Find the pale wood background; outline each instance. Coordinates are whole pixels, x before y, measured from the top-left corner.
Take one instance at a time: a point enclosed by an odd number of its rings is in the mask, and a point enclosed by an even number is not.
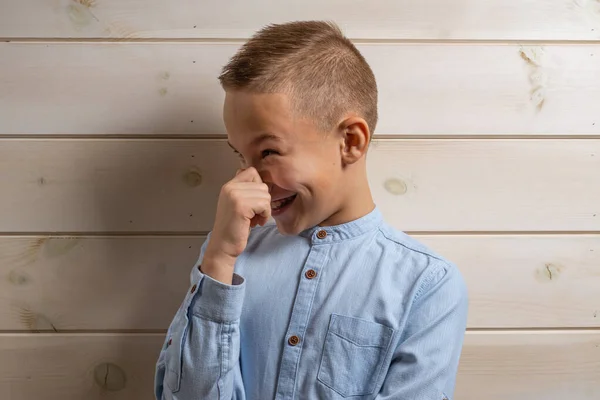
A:
[[[151,400],[154,364],[167,326],[188,287],[189,274],[212,220],[218,189],[233,173],[237,161],[226,147],[220,112],[223,95],[216,79],[220,67],[250,33],[268,23],[299,19],[332,19],[338,22],[370,61],[379,82],[381,120],[369,160],[369,174],[376,201],[389,221],[459,264],[469,286],[471,307],[456,396],[460,400],[600,400],[600,3],[596,0],[310,0],[299,1],[239,0],[0,0],[0,383],[1,400]]]

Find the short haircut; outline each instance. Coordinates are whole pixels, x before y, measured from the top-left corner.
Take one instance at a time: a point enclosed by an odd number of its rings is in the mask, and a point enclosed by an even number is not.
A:
[[[327,131],[332,130],[345,114],[352,112],[365,119],[373,135],[377,122],[377,87],[375,77],[368,63],[351,41],[345,36],[336,24],[323,21],[298,21],[289,23],[269,25],[259,31],[242,46],[223,69],[219,79],[224,90],[245,91],[253,93],[284,93],[289,95],[294,112],[313,121],[320,130]]]

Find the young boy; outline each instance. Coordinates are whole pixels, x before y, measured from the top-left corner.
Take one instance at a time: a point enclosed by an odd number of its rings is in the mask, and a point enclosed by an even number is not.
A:
[[[199,260],[192,272],[190,288],[169,329],[156,367],[155,394],[158,400],[243,399],[371,399],[438,400],[452,398],[466,324],[467,296],[464,282],[456,267],[399,231],[386,224],[372,198],[367,179],[366,154],[377,120],[377,89],[374,75],[364,58],[335,25],[322,22],[296,22],[266,27],[249,40],[225,67],[219,79],[225,91],[224,118],[230,146],[239,155],[244,167],[221,190],[213,229],[201,250]]]

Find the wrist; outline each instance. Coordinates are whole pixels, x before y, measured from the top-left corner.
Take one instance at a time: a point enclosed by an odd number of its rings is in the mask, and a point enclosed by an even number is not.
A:
[[[221,252],[206,251],[200,267],[201,272],[209,276],[214,279],[226,284],[232,284],[235,265],[237,257],[234,257]]]

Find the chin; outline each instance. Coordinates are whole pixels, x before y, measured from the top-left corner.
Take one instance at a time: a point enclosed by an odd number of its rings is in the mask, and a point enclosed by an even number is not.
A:
[[[290,236],[294,236],[299,234],[307,228],[302,225],[304,224],[299,224],[298,221],[288,221],[281,219],[275,218],[276,225],[279,232],[283,235]]]
[[[275,220],[278,231],[283,235],[289,236],[293,236],[297,235],[302,232],[302,229],[294,225],[286,224],[281,221]]]

